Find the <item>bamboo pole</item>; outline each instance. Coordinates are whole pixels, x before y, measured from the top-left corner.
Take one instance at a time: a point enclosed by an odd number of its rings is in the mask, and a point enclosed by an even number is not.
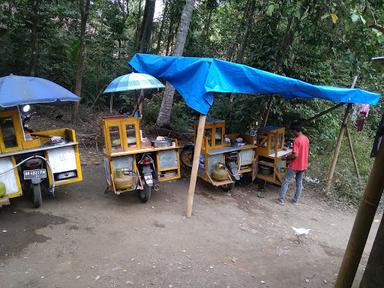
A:
[[[206,119],[206,115],[200,115],[199,120],[196,138],[195,143],[193,161],[190,182],[188,191],[187,202],[187,210],[186,214],[188,218],[192,216],[193,204],[193,202],[195,190],[197,178],[198,169],[200,160],[200,156],[203,138]]]
[[[342,142],[346,128],[348,119],[348,117],[352,108],[352,104],[348,104],[348,105],[345,111],[337,141],[334,155],[333,157],[331,166],[325,190],[327,195],[330,193],[330,189],[332,184],[333,178],[335,171],[337,162],[340,152]]]
[[[348,140],[350,150],[356,173],[360,186],[361,184],[361,179],[358,167],[358,165],[356,157],[354,151],[352,140],[349,130],[348,126],[346,126],[346,133]]]
[[[362,288],[371,288],[384,287],[384,273],[382,273],[384,270],[384,260],[383,262],[384,256],[384,216],[383,216],[375,238],[369,258],[359,287]]]
[[[343,259],[335,286],[335,288],[349,288],[352,286],[354,279],[369,233],[373,221],[384,187],[384,145],[381,145],[380,149],[373,165],[363,197],[358,210],[354,224]]]
[[[349,115],[352,109],[352,105],[353,104],[349,103],[346,108],[342,123],[338,137],[334,155],[332,161],[331,167],[328,178],[327,184],[325,190],[326,194],[329,194],[332,183],[335,170],[340,151],[341,146],[345,131],[346,128]],[[352,83],[351,88],[354,88],[356,84],[358,76],[355,76]]]

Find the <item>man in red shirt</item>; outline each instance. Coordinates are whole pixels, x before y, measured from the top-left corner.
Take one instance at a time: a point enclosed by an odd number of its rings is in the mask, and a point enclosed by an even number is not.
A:
[[[295,135],[292,152],[281,160],[292,160],[287,169],[285,177],[280,190],[278,200],[279,204],[284,205],[285,203],[285,198],[288,188],[291,179],[295,176],[296,180],[296,190],[293,198],[291,203],[298,204],[301,193],[303,185],[302,184],[304,173],[308,166],[309,139],[304,135],[302,131],[302,127],[298,124],[293,124],[292,128]]]

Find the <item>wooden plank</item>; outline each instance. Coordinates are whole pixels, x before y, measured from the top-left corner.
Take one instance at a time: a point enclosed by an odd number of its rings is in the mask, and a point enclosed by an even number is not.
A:
[[[258,162],[259,165],[267,166],[273,168],[274,168],[274,162],[269,162],[261,160],[259,161]]]
[[[212,185],[214,185],[216,187],[224,186],[225,185],[231,184],[235,183],[231,180],[217,181],[216,181],[212,179],[211,178]]]
[[[232,184],[235,182],[232,179],[230,174],[226,168],[227,178],[228,176],[227,180],[219,181],[212,179],[212,177],[209,177],[211,176],[207,174],[208,178],[210,183],[216,187],[224,186],[225,185]]]
[[[204,130],[206,119],[206,115],[200,115],[199,120],[197,131],[194,153],[192,168],[190,182],[188,191],[187,202],[187,217],[192,217],[193,201],[194,197],[198,171],[200,158],[201,148],[204,134]]]
[[[178,146],[168,146],[166,147],[160,147],[156,148],[154,147],[141,149],[137,149],[130,151],[113,152],[109,154],[108,152],[104,150],[104,155],[108,157],[114,157],[125,156],[129,155],[145,153],[170,150],[175,150],[181,148]]]

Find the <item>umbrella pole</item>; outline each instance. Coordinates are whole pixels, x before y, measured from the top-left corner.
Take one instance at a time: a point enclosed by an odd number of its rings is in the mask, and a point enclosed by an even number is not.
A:
[[[140,90],[140,94],[139,98],[138,107],[140,115],[141,118],[143,114],[143,108],[144,94],[144,90]]]
[[[113,111],[113,106],[114,98],[113,100],[114,94],[114,93],[111,94],[110,103],[110,111],[111,115]]]
[[[196,139],[195,142],[193,161],[190,182],[188,191],[187,202],[187,212],[186,214],[188,218],[192,216],[193,202],[196,184],[197,178],[198,169],[200,160],[200,156],[203,138],[206,119],[206,115],[200,115],[199,120]]]
[[[381,147],[376,158],[370,174],[368,182],[356,216],[353,228],[349,240],[344,256],[339,272],[335,286],[337,288],[347,288],[351,287],[362,255],[377,208],[384,188],[384,145],[381,145]]]

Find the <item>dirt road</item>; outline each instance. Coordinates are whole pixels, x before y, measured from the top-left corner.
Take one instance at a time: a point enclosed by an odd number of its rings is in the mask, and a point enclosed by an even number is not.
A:
[[[355,216],[353,211],[341,212],[328,206],[306,190],[300,206],[280,206],[275,203],[277,188],[270,186],[264,198],[257,198],[255,185],[238,187],[230,194],[215,190],[199,181],[197,188],[198,192],[195,198],[194,216],[190,219],[184,217],[187,180],[163,184],[161,192],[155,193],[149,203],[141,204],[135,194],[115,195],[103,193],[105,185],[102,166],[84,166],[85,182],[58,189],[56,199],[45,199],[41,210],[32,210],[29,202],[23,199],[14,200],[11,207],[0,209],[0,287],[167,287],[332,287],[337,273]],[[290,226],[312,228],[308,238],[298,242]],[[375,222],[373,231],[379,224]]]

